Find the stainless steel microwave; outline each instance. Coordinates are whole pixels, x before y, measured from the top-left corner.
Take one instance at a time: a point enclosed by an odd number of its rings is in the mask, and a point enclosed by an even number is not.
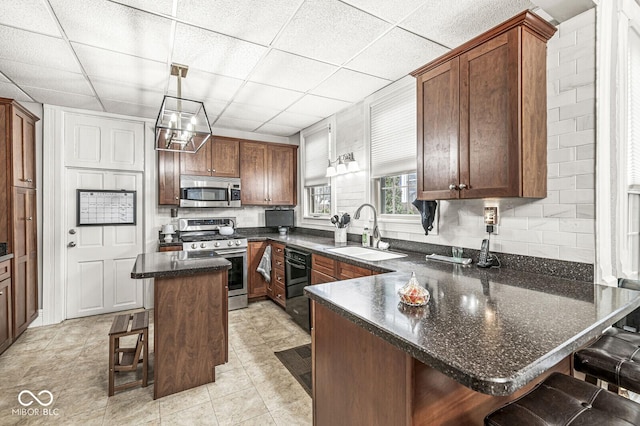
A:
[[[221,178],[201,176],[182,175],[180,178],[180,207],[197,207],[201,208],[218,207],[231,207],[229,208],[241,207],[241,187],[240,178]]]

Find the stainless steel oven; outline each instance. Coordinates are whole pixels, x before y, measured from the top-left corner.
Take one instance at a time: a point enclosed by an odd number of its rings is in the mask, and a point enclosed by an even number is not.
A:
[[[228,272],[229,310],[244,308],[248,306],[247,275],[247,251],[248,241],[246,237],[237,234],[227,235],[219,235],[219,228],[225,226],[232,226],[236,221],[232,218],[219,218],[195,219],[179,219],[180,237],[183,243],[183,249],[189,258],[205,257],[214,254],[225,258],[231,262],[231,268]]]
[[[219,178],[200,176],[180,175],[180,207],[241,207],[241,184],[239,178]]]

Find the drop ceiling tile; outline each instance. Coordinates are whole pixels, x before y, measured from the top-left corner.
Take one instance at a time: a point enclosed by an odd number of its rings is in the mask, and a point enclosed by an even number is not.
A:
[[[112,2],[121,4],[143,10],[168,15],[172,15],[173,3],[175,2],[172,0],[155,0],[151,1],[147,0],[111,0]]]
[[[157,114],[164,96],[164,92],[156,90],[152,90],[133,85],[100,78],[92,78],[91,80],[96,92],[101,100],[108,100],[133,104],[149,106],[155,106]]]
[[[378,0],[343,0],[344,2],[390,22],[396,23],[404,18],[420,6],[425,3],[425,0],[408,0],[400,1]]]
[[[36,87],[63,92],[68,92],[90,96],[94,96],[89,84],[84,75],[61,70],[32,65],[16,62],[4,60],[0,60],[0,70],[20,86],[25,86]]]
[[[105,106],[106,112],[125,115],[135,117],[140,117],[156,120],[159,112],[160,104],[155,108],[151,106],[116,101],[106,99],[108,100],[103,100],[103,105]]]
[[[234,102],[259,106],[276,109],[284,109],[300,98],[303,94],[299,92],[289,90],[276,87],[259,84],[257,83],[247,82],[234,98]]]
[[[428,2],[421,8],[400,24],[403,28],[452,48],[456,47],[496,25],[524,10],[535,6],[528,0],[461,0],[453,2],[449,0],[433,0]]]
[[[24,102],[33,102],[33,100],[22,91],[18,87],[11,83],[0,81],[0,97],[2,97]]]
[[[177,24],[172,62],[180,63],[206,72],[224,75],[244,80],[257,63],[267,48],[195,27]]]
[[[267,123],[262,126],[256,130],[257,132],[279,136],[290,136],[300,131],[300,128]]]
[[[67,36],[71,41],[78,42],[119,52],[160,61],[167,61],[171,48],[170,41],[171,20],[147,13],[128,7],[102,0],[49,0],[55,13],[64,29]]]
[[[278,32],[296,10],[300,1],[282,0],[218,0],[214,2],[197,0],[180,0],[178,4],[177,17],[192,24],[218,32],[226,34],[245,40],[265,45],[270,44]]]
[[[323,97],[308,94],[286,110],[289,112],[293,112],[293,113],[310,115],[314,116],[327,117],[351,105],[351,103]]]
[[[268,124],[276,124],[286,126],[295,127],[299,129],[305,128],[325,118],[324,117],[293,113],[288,111],[284,111],[276,117],[270,120]]]
[[[228,103],[223,101],[213,100],[209,99],[203,101],[208,118],[211,123],[215,121],[224,109]]]
[[[285,52],[273,49],[268,54],[258,65],[249,78],[252,81],[299,91],[305,92],[316,86],[320,82],[338,69],[338,67],[321,62]]]
[[[341,100],[349,102],[356,102],[361,100],[372,93],[389,84],[392,81],[345,69],[340,70],[309,93],[317,95]]]
[[[231,103],[222,115],[223,118],[230,117],[230,118],[247,119],[255,121],[265,122],[282,111],[279,109],[268,108],[261,106],[237,103]]]
[[[39,103],[76,108],[103,111],[101,106],[95,97],[69,93],[59,92],[40,88],[26,87],[26,86],[22,88]]]
[[[62,39],[33,33],[28,31],[21,30],[4,26],[0,26],[0,40],[2,40],[2,48],[0,48],[0,58],[23,63],[64,70],[72,72],[82,72],[76,60],[68,46]]]
[[[449,51],[450,50],[421,37],[399,28],[395,28],[370,46],[345,66],[349,68],[395,81],[433,59]],[[402,46],[401,50],[397,46]]]
[[[259,121],[246,120],[228,117],[222,117],[217,121],[215,123],[215,127],[238,130],[247,131],[254,131],[258,127],[264,123]]]
[[[98,77],[136,86],[162,91],[164,92],[169,79],[170,73],[168,65],[164,63],[140,58],[133,56],[79,44],[72,44],[85,70],[90,77]]]
[[[3,1],[1,6],[0,23],[11,26],[57,37],[61,37],[57,24],[46,6],[44,1],[40,0],[21,0],[18,2]]]
[[[281,50],[287,51],[326,62],[337,64],[342,64],[390,27],[390,24],[352,7],[336,0],[318,0],[305,2],[291,21],[285,28],[274,45]]]
[[[223,101],[229,101],[233,96],[244,81],[242,80],[189,68],[187,76],[181,80],[182,89],[182,97],[195,100],[212,99]],[[173,75],[169,80],[169,94],[173,96],[177,96],[177,78]]]

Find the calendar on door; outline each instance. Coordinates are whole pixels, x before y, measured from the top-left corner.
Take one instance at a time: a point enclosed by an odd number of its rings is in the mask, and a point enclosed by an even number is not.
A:
[[[136,191],[116,190],[95,190],[77,189],[77,226],[123,225],[136,225]]]

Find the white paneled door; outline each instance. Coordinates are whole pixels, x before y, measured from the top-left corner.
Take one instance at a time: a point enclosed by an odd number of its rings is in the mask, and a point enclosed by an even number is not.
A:
[[[66,168],[66,215],[67,259],[66,318],[74,318],[136,308],[143,306],[143,291],[142,281],[131,279],[130,274],[137,255],[143,252],[142,201],[143,174],[135,171],[115,171],[80,168]],[[117,225],[77,226],[77,189],[135,190],[138,205],[136,211],[136,225]]]

